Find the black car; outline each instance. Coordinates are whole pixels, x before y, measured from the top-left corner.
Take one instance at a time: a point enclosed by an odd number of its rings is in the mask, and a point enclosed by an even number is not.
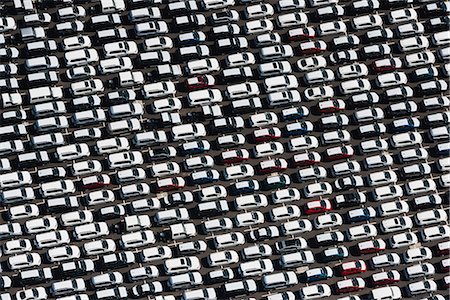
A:
[[[114,205],[112,206],[104,207],[97,211],[96,213],[96,217],[100,220],[104,221],[105,220],[115,219],[120,218],[125,215],[126,211],[123,205]]]
[[[393,117],[406,116],[411,114],[412,113],[416,112],[416,108],[411,106],[415,104],[410,102],[412,101],[405,101],[403,106],[401,106],[402,102],[398,103],[392,104],[388,106],[386,111],[388,115]]]
[[[329,232],[316,235],[315,238],[315,243],[319,246],[325,246],[336,245],[336,244],[344,242],[344,235],[340,232],[336,232],[332,231],[334,232]]]
[[[419,163],[408,166],[405,166],[401,168],[400,172],[401,176],[405,179],[420,178],[430,174],[431,170],[430,166],[428,164],[422,163]]]
[[[333,202],[336,209],[351,207],[358,206],[361,204],[366,202],[366,198],[364,194],[357,192],[353,192],[347,194],[339,195],[335,197]]]
[[[227,53],[235,51],[242,50],[248,47],[248,44],[246,38],[242,37],[232,37],[230,38],[226,38],[217,40],[215,44],[215,47],[218,53]]]
[[[381,58],[391,53],[391,49],[389,45],[385,44],[380,44],[378,45],[372,45],[363,47],[360,51],[360,57],[364,58],[365,59],[372,59]]]
[[[226,69],[225,68],[222,72],[223,82],[226,84],[232,82],[230,83],[239,82],[243,82],[254,77],[253,73],[250,67],[248,66],[241,66],[243,67],[238,67]]]
[[[99,261],[100,265],[101,265],[102,269],[115,269],[125,267],[135,262],[135,257],[132,251],[123,251],[121,252],[115,253],[102,256],[101,257]]]
[[[438,1],[434,3],[430,3],[421,8],[421,14],[424,16],[444,16],[450,13],[450,3],[446,1]]]
[[[201,27],[206,25],[206,20],[204,16],[200,14],[189,14],[191,15],[179,16],[181,17],[176,17],[173,23],[172,24],[175,29],[180,30],[189,30]]]
[[[95,270],[94,262],[90,259],[83,259],[77,261],[62,263],[57,270],[63,278],[78,277],[80,277],[92,272],[96,271]]]
[[[433,19],[428,19],[425,23],[425,27],[427,30],[427,31],[431,33],[436,32],[443,30],[447,30],[450,26],[450,17],[448,16],[440,16],[442,17],[431,18]]]

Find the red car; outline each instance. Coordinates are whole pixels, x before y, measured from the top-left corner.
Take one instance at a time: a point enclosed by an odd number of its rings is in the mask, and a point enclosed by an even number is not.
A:
[[[362,260],[354,260],[356,261],[351,261],[343,263],[339,266],[339,272],[341,276],[345,276],[354,274],[363,273],[367,271],[367,267],[364,261]]]
[[[299,53],[303,55],[306,54],[315,54],[320,53],[327,50],[327,46],[325,42],[321,40],[316,40],[318,41],[311,41],[300,43],[299,48]]]
[[[339,99],[335,99],[331,100],[328,100],[319,102],[318,104],[318,108],[321,113],[332,113],[340,111],[345,110],[346,106],[344,101]]]
[[[271,128],[267,128],[256,130],[253,133],[253,138],[255,142],[260,143],[258,142],[263,142],[272,141],[280,138],[281,136],[281,130],[278,128],[275,127]]]
[[[289,41],[300,41],[312,39],[316,37],[316,34],[314,28],[310,27],[307,27],[303,28],[298,28],[292,29],[287,32],[287,36]]]
[[[221,161],[225,164],[230,164],[239,163],[245,161],[249,159],[249,152],[245,149],[236,149],[238,150],[233,150],[225,151],[221,153]]]
[[[319,153],[315,152],[305,152],[307,153],[302,153],[294,155],[292,158],[292,165],[295,166],[308,166],[316,164],[320,162],[321,161],[321,157]]]
[[[386,248],[386,243],[381,239],[376,239],[374,240],[364,241],[357,244],[357,247],[359,254],[366,254],[373,253],[385,250]]]
[[[185,180],[181,177],[173,177],[175,178],[170,178],[158,179],[156,183],[156,188],[158,192],[163,191],[170,191],[182,188],[185,186]]]
[[[331,203],[329,200],[325,199],[321,200],[319,200],[311,201],[305,204],[305,208],[304,209],[306,214],[308,215],[326,212],[327,211],[331,211],[332,209]]]
[[[111,183],[110,177],[107,175],[101,174],[99,175],[95,175],[86,177],[82,179],[82,187],[88,189],[92,189],[99,188],[110,185]]]
[[[346,145],[344,146],[340,146],[329,148],[325,151],[325,160],[328,161],[332,161],[341,159],[345,159],[353,156],[354,154],[354,150],[352,146]]]
[[[387,58],[383,59],[377,60],[372,63],[372,69],[376,72],[378,73],[383,72],[389,72],[402,68],[402,61],[398,58]]]
[[[355,278],[338,281],[335,286],[335,293],[339,294],[342,293],[356,292],[365,288],[365,281],[361,278],[357,277],[359,278]]]
[[[374,274],[370,277],[371,284],[374,286],[382,285],[386,285],[394,283],[400,281],[400,273],[396,270],[391,270],[387,271]]]
[[[288,167],[287,161],[285,159],[281,158],[276,158],[278,159],[273,159],[260,162],[257,168],[259,174],[264,174],[282,171],[286,170]]]
[[[436,254],[439,256],[449,255],[450,253],[450,241],[445,241],[436,245]]]
[[[215,84],[215,80],[213,76],[211,75],[203,75],[195,77],[189,78],[186,81],[186,85],[188,90],[191,91],[205,88],[214,86]]]

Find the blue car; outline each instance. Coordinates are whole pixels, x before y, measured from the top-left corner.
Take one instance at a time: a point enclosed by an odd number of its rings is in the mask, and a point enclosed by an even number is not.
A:
[[[180,34],[178,38],[179,45],[182,46],[187,46],[196,45],[200,43],[205,42],[206,38],[206,34],[200,31],[192,31],[192,32]]]
[[[219,172],[216,170],[203,170],[205,171],[201,171],[193,172],[191,175],[191,181],[193,185],[197,185],[210,183],[218,181],[220,176]]]
[[[286,125],[286,135],[288,136],[303,135],[313,131],[314,130],[313,125],[311,122],[307,121],[303,121],[301,122],[291,123]]]
[[[393,121],[391,125],[392,127],[393,132],[403,132],[410,131],[416,129],[420,127],[420,121],[418,118],[414,117],[409,117],[407,118],[397,119]]]
[[[333,277],[333,271],[330,267],[326,266],[327,267],[314,268],[309,270],[302,274],[302,278],[304,282],[309,283],[310,283],[322,280],[326,280]]]
[[[243,180],[245,181],[240,181],[233,184],[232,191],[234,195],[247,194],[251,194],[259,190],[260,189],[258,181],[254,180]]]
[[[366,221],[370,220],[376,216],[376,212],[374,208],[370,207],[365,207],[367,208],[362,208],[351,210],[347,212],[347,220],[351,223]]]
[[[184,155],[190,155],[201,154],[205,152],[210,150],[210,144],[208,141],[204,140],[199,140],[201,141],[196,141],[184,143],[181,147]]]
[[[285,121],[297,120],[305,117],[309,115],[309,110],[305,106],[301,106],[299,107],[284,109],[282,112],[282,119]]]

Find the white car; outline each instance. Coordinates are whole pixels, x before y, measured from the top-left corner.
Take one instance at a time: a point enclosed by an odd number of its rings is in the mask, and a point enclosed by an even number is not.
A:
[[[382,87],[380,88],[395,86],[405,84],[408,82],[406,74],[403,72],[396,71],[391,73],[381,74],[377,76],[376,81],[377,86]]]
[[[285,188],[287,189],[282,189],[275,192],[272,192],[271,196],[272,200],[273,203],[276,204],[300,200],[301,195],[299,190],[295,188]]]
[[[279,155],[284,153],[284,149],[283,145],[279,142],[271,142],[269,143],[265,143],[257,145],[254,147],[253,151],[255,158],[267,157],[268,156]]]
[[[299,291],[300,299],[304,300],[317,299],[326,298],[331,296],[331,289],[329,285],[327,284],[317,284],[315,285],[311,285],[306,287],[302,287]]]
[[[278,11],[297,10],[302,9],[306,7],[306,3],[305,0],[279,0],[277,4]]]
[[[367,92],[371,90],[371,85],[369,80],[367,79],[355,79],[346,81],[340,83],[339,88],[342,93],[346,95],[349,94],[359,93],[363,92]]]
[[[149,171],[152,177],[160,177],[178,174],[180,173],[180,168],[177,162],[168,162],[166,163],[162,163],[150,166]]]
[[[423,247],[414,248],[406,250],[402,255],[405,263],[420,262],[425,261],[423,260],[428,260],[432,259],[433,255],[431,249],[427,247]]]
[[[240,165],[228,167],[223,171],[225,181],[226,180],[232,180],[240,178],[253,177],[255,172],[254,173],[254,169],[251,165],[247,164],[242,164]]]
[[[301,213],[300,208],[296,205],[287,205],[285,206],[277,207],[270,210],[270,217],[272,221],[277,221],[289,219],[294,218],[299,218]]]
[[[409,208],[408,203],[402,200],[398,200],[398,201],[389,202],[381,204],[377,209],[380,216],[383,217],[395,215],[399,215],[404,213],[408,213],[410,209]]]
[[[272,112],[267,112],[265,113],[261,113],[253,115],[250,118],[250,123],[251,127],[260,127],[272,125],[276,125],[278,122],[278,118],[276,114]]]
[[[420,212],[417,213],[414,218],[416,225],[420,226],[424,226],[438,223],[445,222],[448,218],[448,216],[444,209],[434,209],[433,210],[429,210]]]
[[[237,252],[233,250],[226,250],[224,251],[216,252],[212,253],[207,256],[207,261],[209,266],[212,267],[222,266],[232,264],[239,262],[239,256]]]
[[[326,182],[319,182],[317,183],[307,185],[304,189],[303,189],[305,197],[308,198],[329,195],[332,193],[332,185]]]
[[[244,14],[247,19],[258,18],[263,18],[272,16],[274,13],[274,9],[272,5],[263,3],[259,4],[248,6],[244,9]]]
[[[410,22],[417,21],[418,15],[414,8],[406,8],[404,9],[400,9],[391,11],[387,14],[387,18],[390,24],[395,24],[405,22]]]
[[[333,35],[342,34],[346,34],[347,32],[347,28],[346,24],[342,21],[334,21],[330,22],[320,23],[316,30],[318,35],[321,36]]]
[[[431,179],[419,179],[421,180],[408,181],[405,185],[405,189],[407,194],[409,195],[413,195],[430,191],[435,191],[437,187],[436,188],[436,183]]]
[[[450,237],[450,226],[446,225],[436,225],[438,226],[429,227],[425,228],[420,231],[420,236],[422,241],[425,242],[437,240],[444,239],[448,240]]]
[[[330,86],[322,86],[318,87],[314,87],[305,89],[303,93],[305,100],[309,101],[313,101],[331,98],[334,96],[334,91],[332,87]]]
[[[383,21],[381,17],[377,14],[372,14],[370,15],[366,15],[355,17],[352,19],[351,24],[354,30],[362,30],[371,28],[382,27],[383,25]]]
[[[296,62],[296,65],[299,71],[305,72],[312,71],[317,69],[324,68],[327,66],[327,62],[325,58],[322,56],[313,56],[309,57],[300,59]]]
[[[386,186],[378,187],[373,190],[372,195],[373,200],[377,201],[381,201],[394,198],[403,196],[403,192],[402,188],[398,185],[393,184],[395,185],[390,185]]]
[[[406,216],[401,216],[392,218],[388,219],[384,219],[380,224],[380,227],[383,233],[390,233],[400,231],[411,229],[413,225],[412,219],[410,217]]]
[[[255,56],[250,52],[242,52],[240,53],[232,54],[227,56],[225,60],[228,67],[236,67],[250,65],[254,65],[256,61]]]
[[[339,67],[337,71],[337,75],[339,79],[348,79],[352,78],[363,77],[368,75],[368,69],[366,65],[358,63],[354,63],[354,64],[347,65],[345,66]]]
[[[256,34],[260,35],[267,32],[272,32],[274,28],[274,26],[271,20],[267,19],[260,19],[262,20],[247,21],[244,27],[246,34]]]
[[[365,225],[354,226],[349,228],[346,232],[346,236],[349,241],[353,241],[372,237],[376,237],[378,233],[377,229],[374,225],[370,224],[363,224]]]
[[[336,177],[344,175],[346,175],[354,173],[359,173],[361,170],[360,164],[356,161],[346,161],[348,162],[337,163],[339,164],[334,164],[332,167],[332,174]]]
[[[306,14],[302,12],[295,12],[291,13],[285,14],[277,16],[277,23],[280,28],[283,28],[295,26],[306,26],[308,22],[308,18]]]
[[[407,293],[411,296],[413,297],[416,295],[427,293],[432,293],[436,291],[437,291],[437,285],[435,281],[431,279],[426,279],[424,280],[408,284],[406,288]]]
[[[396,234],[392,236],[389,238],[389,242],[390,246],[394,249],[403,247],[407,247],[418,243],[418,239],[416,234],[412,232],[407,232],[409,233],[402,233]]]
[[[343,220],[339,213],[330,213],[328,214],[321,215],[315,218],[313,222],[315,229],[331,228],[332,227],[339,226],[343,224]]]

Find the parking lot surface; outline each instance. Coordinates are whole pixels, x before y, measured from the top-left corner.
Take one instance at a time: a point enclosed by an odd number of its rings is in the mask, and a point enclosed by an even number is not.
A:
[[[165,0],[63,1],[4,0],[0,5],[4,42],[0,49],[0,77],[1,106],[0,135],[1,272],[0,299],[99,299],[107,289],[118,299],[191,299],[182,293],[213,287],[216,297],[194,299],[311,299],[302,294],[306,287],[325,283],[332,291],[318,297],[333,299],[371,299],[373,289],[387,286],[400,288],[402,299],[448,299],[449,187],[449,118],[448,81],[449,61],[448,1],[366,1],[375,7],[358,11],[354,6],[365,4],[365,0],[351,1],[275,0],[265,1],[223,0],[223,7],[207,9],[209,1],[186,1],[198,5],[198,10],[171,11],[174,2]],[[163,266],[175,257],[198,257],[200,264],[201,284],[172,288],[170,281],[175,279]],[[265,273],[243,276],[241,264],[267,258],[274,265],[269,273],[294,272],[297,282],[273,288],[264,286]],[[210,201],[226,200],[228,209],[199,212],[200,192],[211,186],[223,186],[226,195]],[[97,56],[83,59],[78,48],[64,50],[64,41],[73,36],[88,36],[92,42],[82,49],[93,49]],[[257,291],[233,294],[224,290],[224,283],[254,279]],[[194,90],[220,90],[219,101],[212,103],[191,104]],[[211,267],[209,255],[223,251],[236,251],[240,257],[232,263]],[[102,63],[115,57],[130,58],[133,67],[117,71],[102,71]],[[155,240],[139,246],[125,245],[123,240],[133,232],[153,232]],[[89,254],[85,249],[88,242],[111,239],[116,247],[110,252]],[[101,262],[108,255],[125,251],[134,254],[134,263],[105,265]],[[62,272],[63,264],[91,259],[95,270],[76,273]],[[290,253],[313,253],[314,260],[286,267],[280,259]],[[154,265],[160,273],[154,278],[131,280],[129,270]],[[262,77],[258,67],[271,63],[287,62],[291,70]],[[168,25],[167,32],[153,34],[137,33],[137,24],[158,22]],[[306,283],[306,271],[321,267],[331,267],[332,277]],[[25,271],[50,268],[52,279],[24,281],[20,277]],[[279,44],[292,47],[294,53],[285,57],[264,57],[261,52]],[[97,287],[92,283],[94,276],[118,271],[124,279]],[[233,88],[244,82],[257,84],[257,93],[249,96],[230,95]],[[372,264],[373,258],[387,254],[399,254],[401,261],[393,265],[377,267]],[[268,99],[288,90],[302,99],[272,106]],[[69,242],[61,240],[42,245],[38,241],[45,233],[67,231]],[[55,283],[81,277],[86,286],[55,292]],[[375,285],[370,276],[389,271],[399,271],[400,279]],[[313,228],[292,233],[284,231],[285,223],[308,219]],[[196,253],[180,253],[179,246],[191,241],[205,241],[207,247]],[[210,71],[196,71],[188,67],[206,59],[217,60],[220,68]],[[48,208],[53,198],[75,197],[78,207]],[[234,278],[213,283],[209,277],[210,272],[231,267]],[[406,251],[422,247],[433,254],[409,263],[404,257]],[[62,144],[37,146],[36,136],[62,134]],[[213,27],[237,23],[240,31],[235,35],[213,35]],[[337,283],[349,278],[363,278],[363,287],[338,291]],[[416,242],[394,248],[390,238],[405,233],[418,237]],[[366,254],[357,250],[363,241],[384,241],[386,246]],[[317,236],[328,232],[341,232],[345,239],[327,244],[317,242]],[[410,284],[430,279],[437,287],[411,295]],[[221,48],[217,45],[234,37],[243,37],[248,44],[245,48]],[[195,233],[184,238],[173,237],[178,224],[195,224]],[[195,157],[212,157],[214,164],[203,167],[189,169],[187,161]],[[85,111],[103,111],[106,116],[85,124],[76,121]],[[156,100],[178,98],[182,106],[172,105],[160,112],[152,108]],[[217,247],[217,241],[230,233],[241,233],[246,240]],[[94,218],[64,224],[68,212],[90,212]],[[55,41],[58,49],[27,51],[29,45],[39,41]],[[246,138],[242,144],[220,146],[219,137],[237,134]],[[12,266],[15,257],[27,253],[38,253],[41,260]],[[233,68],[251,68],[251,76],[224,78],[224,71]],[[366,270],[341,272],[341,264],[353,261],[365,261]],[[195,124],[206,131],[177,138],[183,124]],[[179,66],[182,74],[164,77],[156,72],[161,65]],[[120,23],[93,25],[93,16],[118,15]],[[81,225],[99,223],[108,227],[80,238]],[[174,82],[175,90],[152,95],[153,83]],[[101,30],[125,28],[126,37],[98,38]],[[188,216],[162,222],[162,211],[187,210]],[[349,255],[327,260],[324,250],[344,246]],[[162,290],[133,296],[133,288],[147,282]],[[272,45],[258,45],[255,39],[268,33],[278,34],[280,39]],[[73,100],[84,96],[101,98],[99,105],[75,106]],[[348,216],[359,208],[373,208],[374,215],[351,221]],[[240,178],[230,178],[231,167],[242,164],[253,171]],[[376,231],[360,238],[350,236],[349,231],[364,224]],[[183,46],[179,36],[193,31],[205,33],[205,41],[187,40]],[[157,131],[162,139],[138,145],[139,134]],[[407,269],[419,263],[433,269],[409,279]],[[252,239],[256,230],[277,227],[278,234],[257,240]],[[272,24],[255,33],[246,32],[249,23],[260,19]],[[282,241],[298,239],[299,248],[281,253],[277,249]],[[257,181],[260,190],[236,191],[236,182]],[[143,157],[122,165],[113,159],[117,152]],[[153,15],[134,21],[131,16],[140,8],[157,8]],[[97,161],[100,165],[75,175],[74,169],[82,161]],[[180,50],[197,45],[206,45],[207,51],[183,57]],[[138,126],[114,131],[110,125],[125,120],[137,120]],[[223,117],[245,122],[242,128],[220,128]],[[244,250],[256,245],[269,245],[259,256],[245,257]],[[348,145],[353,155],[329,156],[327,150]],[[385,185],[398,190],[393,196],[377,197],[373,192]],[[237,101],[250,98],[261,102],[261,106],[233,108]],[[328,200],[332,207],[308,211],[308,202]],[[158,246],[160,258],[142,259],[142,250]],[[355,43],[347,47],[333,45],[333,39],[350,35]],[[36,106],[44,103],[63,103],[64,109],[53,108],[38,114]],[[306,23],[279,24],[289,14],[307,18]],[[111,100],[113,91],[136,93],[135,99]],[[22,161],[21,154],[42,152],[49,159]],[[348,180],[349,176],[363,181],[359,186],[339,187],[339,179]],[[306,58],[326,63],[301,70],[298,62]],[[125,137],[123,149],[112,140],[105,141],[111,149],[99,150],[99,141]],[[385,132],[360,133],[363,128],[376,123],[386,128]],[[182,16],[193,16],[201,23],[202,15],[206,24],[178,24]],[[31,248],[24,247],[8,252],[13,240],[28,240]],[[336,199],[349,194],[360,196],[358,201],[338,205]],[[322,86],[333,93],[307,99],[313,89]],[[157,186],[167,178],[183,178],[184,185]],[[290,146],[304,136],[314,140],[310,145],[294,149]],[[246,53],[247,59],[230,66],[229,54]],[[88,73],[72,80],[67,76],[86,66],[94,67]],[[224,228],[208,232],[204,224],[219,219]],[[42,87],[61,88],[63,95],[45,96]],[[264,128],[274,130],[275,134],[255,140],[255,132]],[[40,178],[39,170],[59,167],[64,171]],[[377,69],[375,64],[384,58],[401,65]],[[383,154],[383,165],[369,167],[366,160]],[[386,38],[366,38],[382,28],[393,33]],[[278,81],[270,86],[270,77],[292,75],[290,84]],[[296,35],[289,39],[289,31],[308,27],[310,36]],[[187,80],[201,80],[214,78],[213,85],[188,85]],[[414,53],[431,54],[435,59],[412,62]],[[33,195],[8,200],[7,193],[26,193],[31,186]],[[400,87],[413,93],[397,97],[385,95]],[[132,169],[136,178],[121,181],[118,173]],[[118,50],[117,43],[126,41],[138,47],[134,50]],[[153,45],[156,36],[172,41],[166,48]],[[417,33],[398,33],[405,24],[415,24]],[[294,161],[302,153],[316,155],[316,161]],[[255,224],[239,224],[239,219],[252,212]],[[92,201],[96,191],[109,191],[108,199]],[[383,213],[382,205],[398,203],[397,212]],[[422,151],[422,157],[402,158],[409,149]],[[334,29],[344,31],[325,35],[319,30],[333,23]],[[31,59],[44,57],[47,65],[29,67]],[[63,192],[54,191],[61,180],[74,187]],[[364,142],[376,140],[380,149],[364,150]],[[201,141],[206,147],[183,151],[187,144]],[[5,151],[7,142],[22,144],[24,149]],[[324,215],[333,215],[336,224],[319,224]],[[253,203],[239,207],[244,195],[254,195]],[[418,213],[428,212],[435,216],[422,224]],[[307,195],[316,183],[326,183],[317,194]],[[102,216],[100,210],[114,206],[116,215]],[[375,102],[354,103],[364,95],[375,97]],[[136,208],[142,199],[152,199],[153,206]],[[427,227],[440,232],[435,237],[423,237]],[[162,148],[177,151],[159,158],[155,155]],[[81,80],[96,87],[75,91]],[[222,156],[239,149],[240,153],[224,163]],[[421,205],[414,204],[426,196],[438,202]],[[39,287],[42,297],[21,295]],[[184,195],[189,201],[169,202],[173,195]],[[17,128],[10,134],[10,125],[25,125],[25,132],[20,134]],[[397,112],[391,107],[403,102],[409,110]],[[283,117],[289,110],[296,109],[310,112]],[[334,130],[339,138],[327,142],[324,136]],[[332,63],[339,51],[351,58]],[[344,119],[343,123],[324,124],[333,116]],[[63,253],[64,246],[75,246],[79,253]],[[368,46],[377,46],[380,53],[364,54]],[[160,54],[146,63],[142,57],[156,51]],[[272,169],[262,169],[262,162],[277,161]],[[42,73],[43,81],[32,81],[29,74]],[[440,98],[440,105],[426,107],[425,102]],[[72,22],[67,31],[56,30],[63,22]],[[8,57],[6,49],[19,50],[18,57]],[[215,170],[197,180],[192,179],[204,170]],[[6,100],[18,94],[21,101],[12,104]],[[302,129],[289,132],[288,127],[303,123]],[[263,143],[273,143],[266,154],[261,149]],[[52,248],[62,257],[57,259],[49,257]],[[298,7],[281,11],[284,2]],[[34,14],[41,16],[40,21],[26,22]],[[57,57],[58,67],[51,66],[49,57]],[[311,74],[317,70],[332,71],[327,75]],[[106,43],[119,52],[108,54]],[[441,119],[433,123],[428,118],[439,114]],[[262,11],[250,19],[247,11]],[[214,14],[231,20],[214,21]],[[402,77],[394,82],[383,74]],[[277,202],[276,195],[286,195],[286,200]],[[124,81],[131,70],[135,80]],[[144,224],[142,216],[149,216],[151,224]],[[137,112],[133,112],[128,103],[136,103]],[[288,177],[288,182],[279,182],[282,174]],[[320,77],[314,82],[307,81],[312,75]],[[219,112],[216,116],[204,113],[209,110]],[[57,120],[64,124],[44,126]],[[66,148],[71,144],[80,146],[75,150]],[[126,294],[113,294],[126,287]],[[18,71],[7,71],[7,63]],[[48,80],[56,72],[57,81]],[[82,129],[92,130],[82,137]],[[423,77],[412,74],[419,69]],[[370,179],[382,176],[378,183]],[[431,26],[439,19],[443,24]],[[309,40],[319,43],[310,47]],[[317,13],[329,9],[330,14]],[[341,87],[349,84],[349,92]],[[358,120],[358,112],[366,114]],[[350,162],[354,170],[343,164]],[[431,84],[437,88],[425,90]],[[267,179],[278,181],[270,185]],[[416,167],[417,173],[407,172]]]

